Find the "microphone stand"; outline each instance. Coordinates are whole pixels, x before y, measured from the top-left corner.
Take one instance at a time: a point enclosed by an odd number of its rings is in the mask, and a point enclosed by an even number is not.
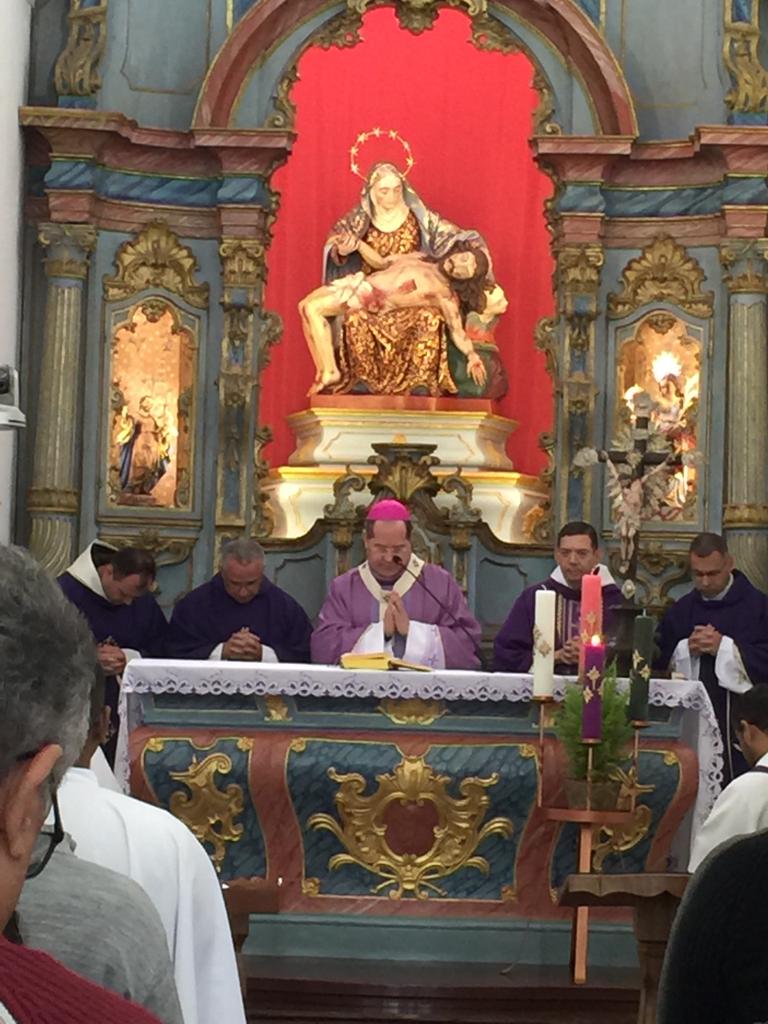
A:
[[[453,624],[459,628],[469,640],[478,659],[481,671],[487,673],[488,669],[482,649],[464,625],[437,595],[427,585],[419,574],[414,573],[399,555],[394,555],[392,561],[406,572],[418,583],[445,614],[449,617]]]

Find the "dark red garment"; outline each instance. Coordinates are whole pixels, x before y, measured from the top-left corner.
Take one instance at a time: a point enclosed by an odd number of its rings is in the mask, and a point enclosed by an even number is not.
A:
[[[10,943],[5,938],[0,938],[0,1005],[6,1009],[18,1024],[122,1024],[159,1024],[158,1020],[144,1009],[76,975],[46,954]]]

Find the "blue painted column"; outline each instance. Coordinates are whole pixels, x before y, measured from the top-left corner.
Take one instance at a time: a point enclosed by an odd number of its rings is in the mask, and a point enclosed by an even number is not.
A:
[[[768,253],[768,241],[727,242],[721,249],[721,260],[726,268],[725,280],[730,293],[729,312],[726,477],[723,523],[729,546],[737,564],[760,589],[768,592],[768,456],[765,449],[765,440],[768,435],[768,404],[765,397],[768,386],[768,279],[765,260]]]
[[[47,251],[44,261],[48,283],[38,405],[39,415],[36,423],[32,483],[28,498],[28,510],[31,522],[29,546],[34,556],[54,574],[62,572],[72,559],[77,531],[79,500],[77,460],[83,325],[83,298],[90,254],[96,244],[96,229],[90,225],[47,223],[40,226],[39,239]]]

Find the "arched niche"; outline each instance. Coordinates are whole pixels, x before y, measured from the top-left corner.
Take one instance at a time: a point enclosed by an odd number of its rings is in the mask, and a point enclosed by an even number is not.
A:
[[[631,95],[620,66],[599,30],[571,0],[511,0],[490,4],[469,1],[464,5],[472,16],[478,45],[494,45],[494,36],[512,34],[552,84],[555,111],[567,133],[636,136],[637,122]],[[279,85],[287,70],[294,65],[301,50],[315,40],[327,45],[353,45],[357,9],[362,12],[373,7],[365,2],[327,5],[327,0],[264,0],[242,18],[212,63],[196,107],[193,127],[199,129],[238,126],[238,110],[251,87],[259,97],[266,127],[269,120],[269,106],[280,102]],[[578,115],[582,99],[590,109],[591,123],[588,127]],[[435,2],[434,8],[449,6]]]

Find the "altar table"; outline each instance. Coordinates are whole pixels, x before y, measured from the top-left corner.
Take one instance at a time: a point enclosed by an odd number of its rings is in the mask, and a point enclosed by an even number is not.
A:
[[[428,925],[430,948],[453,941],[451,927],[474,928],[472,946],[482,948],[481,929],[521,927],[526,950],[547,946],[546,928],[568,929],[569,911],[557,905],[557,891],[577,866],[578,828],[549,819],[536,800],[540,776],[545,806],[563,804],[564,763],[561,747],[548,732],[540,748],[529,675],[456,671],[422,672],[353,671],[322,666],[146,659],[128,664],[121,689],[120,770],[135,794],[170,809],[192,828],[207,848],[222,879],[255,876],[274,886],[280,912],[273,916],[276,927],[296,922],[289,943],[294,954],[313,922],[388,923],[393,927]],[[649,789],[638,797],[640,812],[632,828],[602,828],[596,836],[594,869],[608,873],[666,871],[685,858],[688,829],[704,820],[721,786],[723,745],[709,699],[699,681],[652,680],[649,698],[659,720],[642,734],[638,777]],[[628,919],[621,911],[607,911],[606,922]],[[327,942],[343,936],[339,927],[324,933]],[[567,680],[557,679],[559,697]]]

